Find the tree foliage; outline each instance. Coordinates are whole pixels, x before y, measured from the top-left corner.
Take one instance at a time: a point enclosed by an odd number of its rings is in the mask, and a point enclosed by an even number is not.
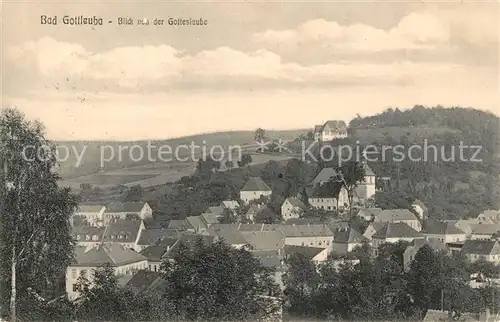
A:
[[[261,296],[279,295],[279,288],[274,282],[272,276],[272,270],[262,266],[258,260],[248,251],[241,249],[235,249],[222,242],[206,245],[200,239],[192,250],[182,245],[174,257],[173,261],[165,260],[162,265],[163,275],[166,281],[165,292],[166,299],[172,303],[175,316],[181,319],[222,321],[241,320],[265,316],[278,309],[269,299]]]

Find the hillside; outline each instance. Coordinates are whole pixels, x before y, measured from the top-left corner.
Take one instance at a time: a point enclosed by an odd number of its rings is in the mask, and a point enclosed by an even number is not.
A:
[[[369,162],[376,174],[391,177],[392,197],[387,193],[381,197],[386,204],[390,198],[396,199],[398,194],[408,195],[423,200],[429,207],[433,216],[440,218],[459,218],[476,215],[484,209],[500,209],[500,170],[498,166],[500,118],[493,114],[469,108],[445,108],[441,107],[429,108],[417,106],[409,110],[389,109],[379,114],[367,117],[357,117],[350,122],[350,141],[358,140],[362,145],[372,144],[376,147],[402,145],[407,153],[411,146],[420,146],[423,150],[432,145],[437,148],[437,152],[428,148],[427,161],[424,154],[416,148],[412,152],[413,160],[394,161],[389,154],[383,161]],[[476,146],[481,148],[465,148],[461,159],[459,148],[461,144],[465,146]],[[480,150],[473,160],[473,150]]]
[[[196,162],[192,162],[189,151],[185,149],[179,151],[179,156],[184,158],[189,157],[188,161],[180,161],[176,160],[165,162],[161,161],[158,156],[158,146],[169,146],[173,152],[178,145],[190,145],[192,141],[198,146],[205,146],[208,152],[212,146],[217,145],[226,148],[230,146],[245,146],[254,144],[254,131],[235,131],[203,134],[166,140],[144,141],[76,141],[54,142],[59,147],[67,147],[70,153],[69,157],[64,161],[65,150],[60,148],[63,160],[59,164],[62,180],[61,185],[71,187],[75,189],[79,188],[82,183],[86,183],[106,188],[121,185],[129,186],[136,184],[140,184],[146,187],[177,181],[183,176],[192,174]],[[278,139],[289,140],[307,132],[307,129],[299,130],[273,131],[266,131],[266,135],[271,139]],[[254,163],[265,163],[270,159],[255,157]],[[148,155],[148,142],[151,147],[151,159]],[[140,159],[140,149],[145,155]],[[78,164],[80,154],[82,160]],[[201,151],[200,147],[195,151]],[[200,153],[194,155],[200,157]]]

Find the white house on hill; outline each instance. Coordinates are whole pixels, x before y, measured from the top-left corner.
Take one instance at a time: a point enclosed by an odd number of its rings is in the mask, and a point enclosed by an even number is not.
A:
[[[251,177],[246,183],[240,191],[240,199],[245,203],[249,203],[250,201],[257,200],[263,196],[266,197],[270,196],[272,193],[272,191],[268,185],[259,177]]]
[[[347,125],[345,121],[331,120],[322,125],[316,125],[314,129],[315,133],[314,132],[315,138],[319,141],[330,141],[334,139],[341,138],[345,138],[348,136],[347,131]]]

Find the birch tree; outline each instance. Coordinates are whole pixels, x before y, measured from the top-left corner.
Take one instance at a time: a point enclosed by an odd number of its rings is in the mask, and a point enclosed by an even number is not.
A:
[[[58,176],[53,170],[56,163],[55,150],[54,146],[44,138],[43,126],[39,123],[27,121],[19,111],[10,108],[1,110],[0,117],[0,255],[1,260],[0,273],[1,293],[0,301],[3,312],[7,311],[11,322],[21,318],[29,319],[28,315],[32,315],[39,308],[35,306],[51,303],[64,296],[64,278],[65,270],[72,258],[73,242],[70,233],[69,217],[76,207],[76,199],[68,189],[60,189],[57,184]]]

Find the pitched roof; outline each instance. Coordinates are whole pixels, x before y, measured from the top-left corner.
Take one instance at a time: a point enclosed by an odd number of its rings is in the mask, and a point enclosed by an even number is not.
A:
[[[151,245],[155,243],[159,240],[165,238],[171,237],[178,238],[179,232],[175,229],[167,229],[161,228],[159,229],[146,229],[142,230],[139,239],[137,243],[139,245]]]
[[[336,231],[334,235],[334,242],[337,243],[354,243],[358,244],[363,242],[367,242],[370,240],[352,228],[350,226],[349,228]]]
[[[300,254],[304,255],[307,259],[311,260],[316,256],[322,252],[325,251],[325,248],[321,248],[315,247],[304,246],[286,245],[284,249],[286,256],[290,256],[294,254]]]
[[[75,209],[75,214],[78,213],[98,213],[105,207],[104,205],[86,204],[80,204],[76,210]]]
[[[439,251],[449,251],[449,250],[448,246],[438,239],[436,238],[430,238],[426,239],[415,239],[410,243],[405,251],[412,251],[416,253],[422,246],[426,244],[430,246],[432,250]]]
[[[73,238],[80,242],[87,241],[91,242],[102,241],[104,232],[106,228],[102,227],[82,226],[84,225],[80,226],[73,226],[72,229],[71,233]],[[96,239],[92,240],[95,235]],[[87,239],[87,236],[89,236],[89,239]]]
[[[247,240],[246,240],[241,231],[229,229],[215,229],[209,228],[206,232],[212,236],[216,237],[220,240],[222,240],[226,243],[230,245],[243,245],[248,244]]]
[[[170,220],[168,226],[169,229],[185,230],[189,228],[189,226],[184,218],[179,220]]]
[[[200,215],[201,220],[207,225],[209,225],[216,224],[220,222],[221,215],[220,214],[212,213],[204,213]]]
[[[250,177],[241,190],[242,191],[271,191],[271,190],[267,184],[259,177]]]
[[[358,216],[362,215],[368,217],[375,217],[375,215],[376,215],[383,211],[382,210],[381,208],[363,208],[358,212]]]
[[[479,215],[482,215],[484,217],[490,218],[494,220],[500,219],[500,210],[486,210]]]
[[[144,290],[148,288],[160,277],[160,273],[158,272],[142,270],[139,270],[128,281],[124,286],[127,288],[130,288],[136,290]]]
[[[196,230],[199,229],[203,229],[207,228],[207,224],[203,221],[201,216],[190,216],[185,218],[186,222],[190,229],[191,228]]]
[[[180,245],[185,245],[183,246],[190,248],[188,249],[193,249],[196,244],[198,240],[200,240],[207,245],[211,244],[215,241],[215,237],[210,235],[205,235],[185,233],[180,236],[180,237],[176,243],[163,255],[171,259],[176,254],[179,249]]]
[[[448,222],[444,222],[433,219],[427,219],[423,221],[421,233],[426,234],[452,235],[459,234],[465,234],[465,232],[458,228],[454,223]]]
[[[224,212],[224,207],[220,206],[209,206],[205,212],[206,213],[208,213],[218,215],[222,215]]]
[[[347,130],[347,125],[345,121],[333,120],[329,120],[331,121],[327,121],[323,126],[322,131],[328,130],[329,131],[346,132]]]
[[[374,221],[383,222],[391,222],[405,220],[418,220],[418,219],[414,213],[407,209],[387,209],[382,211],[375,215],[374,220]]]
[[[415,199],[412,204],[413,205],[415,205],[420,207],[425,211],[423,212],[428,212],[428,209],[426,205],[420,200],[419,199]]]
[[[278,269],[282,268],[283,252],[279,250],[254,250],[250,252],[261,262],[261,264],[265,267],[274,268]]]
[[[101,245],[94,247],[82,254],[75,256],[75,262],[70,266],[77,266],[98,267],[108,265],[115,267],[146,260],[144,256],[139,254],[132,250],[126,248],[117,243],[111,243],[109,244]]]
[[[296,207],[304,210],[308,208],[305,205],[299,198],[295,197],[289,197],[284,201],[287,202],[287,201],[294,207]]]
[[[401,223],[385,222],[383,226],[371,237],[374,238],[382,239],[391,238],[418,238],[423,236],[418,232],[409,226],[405,223]]]
[[[335,235],[332,231],[328,226],[319,224],[313,225],[291,225],[277,224],[275,225],[269,225],[265,226],[265,229],[270,230],[277,230],[282,232],[285,237],[332,237]]]
[[[491,235],[500,232],[500,224],[475,224],[471,225],[471,230],[472,234],[478,234]]]
[[[338,174],[336,170],[333,168],[323,168],[316,176],[313,180],[312,183],[313,186],[315,186],[324,182],[328,182],[330,180]]]
[[[372,228],[376,231],[375,232],[383,228],[385,224],[385,222],[371,222],[365,230],[364,234],[369,230],[367,229]]]
[[[236,209],[240,206],[238,202],[233,200],[225,200],[227,201],[222,201],[221,206],[232,210],[232,209]]]
[[[461,250],[461,251],[468,254],[491,255],[500,255],[500,245],[498,241],[494,240],[466,240]]]
[[[241,234],[246,241],[252,248],[254,250],[275,250],[282,249],[285,245],[285,237],[281,232],[277,231],[240,231]]]
[[[145,256],[148,260],[153,261],[161,261],[162,256],[180,239],[177,237],[170,236],[162,239],[151,245],[147,247],[140,252],[141,255]]]
[[[106,213],[136,213],[140,212],[143,208],[145,206],[146,202],[112,202],[106,206]]]
[[[119,219],[107,225],[103,240],[105,242],[118,242],[133,243],[136,241],[139,234],[142,222],[141,220],[135,220]]]

